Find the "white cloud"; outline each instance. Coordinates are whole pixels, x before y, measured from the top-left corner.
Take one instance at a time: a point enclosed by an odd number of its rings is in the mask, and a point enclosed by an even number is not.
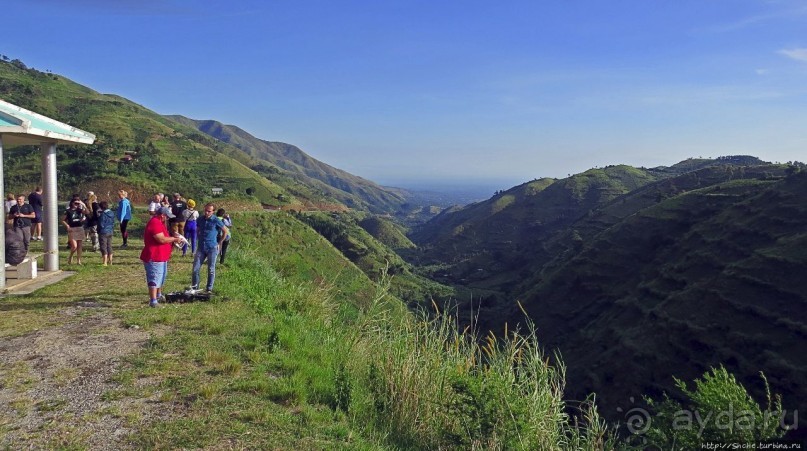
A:
[[[807,48],[795,48],[793,49],[783,49],[776,52],[785,56],[794,60],[807,62]]]

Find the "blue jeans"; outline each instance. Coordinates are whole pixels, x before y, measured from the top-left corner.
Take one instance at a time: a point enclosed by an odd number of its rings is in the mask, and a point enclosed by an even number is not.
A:
[[[198,287],[200,282],[200,269],[205,260],[207,260],[208,268],[208,275],[206,289],[212,291],[215,278],[215,270],[218,252],[218,246],[207,248],[203,244],[198,247],[194,257],[192,276],[192,287]]]

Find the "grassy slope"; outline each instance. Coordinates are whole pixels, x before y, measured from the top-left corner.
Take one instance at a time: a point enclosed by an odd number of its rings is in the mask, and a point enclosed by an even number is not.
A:
[[[171,120],[118,96],[101,94],[60,76],[21,68],[0,60],[0,98],[96,134],[97,140],[93,146],[59,146],[60,187],[68,194],[76,189],[77,185],[85,185],[94,180],[113,180],[135,193],[137,201],[155,191],[180,191],[188,197],[206,198],[213,186],[223,187],[226,192],[244,197],[248,187],[257,200],[267,205],[301,205],[324,202],[337,203],[310,189],[296,187],[292,179],[279,177],[280,186],[250,169],[259,163],[255,158],[238,149]],[[7,151],[7,189],[27,191],[32,188],[32,180],[39,180],[38,154],[24,147]],[[120,169],[116,161],[128,151],[137,152],[136,164]],[[154,166],[138,165],[148,158],[156,160]]]
[[[116,251],[114,267],[98,267],[98,254],[89,254],[75,276],[27,296],[2,299],[1,337],[23,336],[65,321],[62,310],[89,301],[107,306],[101,313],[122,318],[121,333],[136,326],[152,335],[145,347],[128,358],[113,378],[117,386],[100,395],[103,409],[79,418],[63,410],[58,400],[47,403],[51,428],[25,432],[25,446],[81,450],[87,442],[77,426],[115,416],[132,432],[126,440],[131,448],[280,449],[468,449],[472,447],[519,449],[602,449],[607,439],[599,425],[580,430],[563,415],[563,372],[546,366],[546,359],[533,342],[501,343],[502,353],[461,337],[451,321],[439,323],[413,321],[401,302],[376,290],[367,277],[311,229],[285,213],[243,213],[235,216],[238,231],[226,265],[218,269],[215,302],[165,305],[159,309],[146,308],[138,246]],[[190,259],[174,255],[165,290],[179,289],[189,283]],[[11,373],[0,369],[0,382],[24,395],[31,383],[22,366]],[[22,443],[8,442],[10,418],[0,422],[0,445],[16,448]],[[36,406],[16,402],[16,415],[23,417]],[[63,384],[79,383],[80,374],[62,373]],[[488,357],[484,372],[476,363],[483,352]],[[135,224],[142,224],[145,214],[139,211]],[[525,374],[514,374],[514,368],[529,368]]]
[[[424,304],[428,305],[432,300],[443,301],[451,295],[451,289],[414,273],[413,268],[385,244],[374,237],[360,226],[356,216],[351,214],[341,214],[318,212],[301,213],[297,217],[322,235],[371,278],[377,281],[386,274],[392,275],[391,289],[394,294],[413,305]]]
[[[655,180],[656,176],[648,171],[625,166],[612,166],[600,169],[593,169],[562,180],[543,179],[530,182],[500,193],[488,200],[439,215],[413,234],[413,241],[423,249],[419,257],[422,264],[443,264],[436,267],[438,280],[478,290],[477,296],[490,297],[485,293],[502,293],[510,291],[518,281],[527,276],[530,270],[548,260],[552,256],[542,247],[545,241],[574,222],[593,208]]]
[[[807,394],[799,381],[807,378],[807,362],[802,351],[807,344],[807,330],[793,318],[804,318],[807,288],[801,275],[807,270],[807,261],[801,251],[807,243],[807,204],[807,173],[783,179],[738,179],[675,195],[633,215],[587,240],[581,250],[522,287],[531,287],[519,297],[538,326],[543,343],[560,348],[569,366],[569,376],[577,396],[596,390],[606,413],[640,393],[657,394],[672,387],[671,375],[685,379],[721,363],[744,380],[756,385],[756,372],[763,370],[777,391],[782,391],[791,409],[803,407]],[[511,314],[491,319],[517,321],[523,315],[514,308]]]
[[[369,216],[359,222],[359,225],[377,240],[394,250],[410,249],[415,247],[414,243],[407,237],[403,228],[389,220],[376,216]]]
[[[557,264],[561,264],[589,240],[598,234],[646,208],[651,207],[662,201],[686,192],[736,180],[747,179],[762,179],[775,176],[784,176],[786,167],[782,165],[762,164],[752,166],[714,165],[714,160],[710,160],[713,165],[663,179],[643,186],[593,209],[577,220],[564,230],[542,243],[542,246],[552,258],[539,268],[533,268],[538,274],[538,279],[533,275],[526,277],[512,292],[522,293],[539,282],[540,274],[551,271]]]
[[[0,62],[0,94],[6,99],[97,134],[97,145],[74,148],[61,145],[59,154],[60,198],[67,198],[71,192],[84,192],[91,189],[115,202],[117,189],[124,188],[130,192],[130,199],[136,204],[143,204],[155,192],[180,192],[201,204],[210,198],[209,189],[214,186],[224,188],[225,193],[255,204],[274,205],[299,210],[323,208],[341,210],[346,209],[326,191],[319,180],[307,178],[313,185],[302,183],[295,177],[301,169],[289,172],[264,160],[267,156],[257,151],[252,155],[171,119],[157,114],[120,97],[100,94],[60,76],[20,68],[5,62]],[[387,261],[401,272],[394,282],[398,292],[420,301],[429,299],[422,287],[435,284],[408,273],[395,253],[379,243],[372,243],[360,228],[354,226],[351,240],[363,248],[362,254],[352,258],[369,274],[377,278]],[[39,179],[38,154],[26,148],[18,148],[7,151],[8,192],[30,192],[33,187],[30,181]],[[290,165],[319,168],[330,177],[343,179],[362,189],[382,189],[376,185],[325,165],[299,152],[288,151],[272,158],[279,165],[283,156],[288,156]],[[109,163],[109,159],[123,156],[125,151],[137,151],[136,162],[121,173],[116,163]],[[95,163],[84,166],[91,153]],[[266,170],[266,174],[259,174],[249,168]],[[317,247],[323,242],[317,242],[309,246]],[[260,141],[248,135],[255,143]],[[249,188],[251,196],[244,194]]]
[[[87,299],[103,303],[128,326],[135,325],[154,334],[148,346],[128,361],[116,378],[119,388],[103,395],[104,399],[150,399],[171,415],[153,422],[134,406],[126,414],[130,426],[137,431],[130,438],[133,447],[237,447],[285,449],[315,448],[380,449],[382,444],[361,437],[344,416],[327,406],[334,401],[322,378],[332,377],[331,359],[338,354],[327,347],[328,339],[322,324],[322,304],[333,302],[341,319],[355,317],[357,310],[366,306],[375,294],[372,282],[311,229],[282,213],[257,215],[251,213],[236,215],[239,233],[226,267],[219,266],[217,273],[218,302],[169,305],[157,310],[145,308],[145,289],[138,247],[115,251],[115,266],[107,268],[98,267],[99,254],[88,254],[75,276],[28,296],[2,299],[0,336],[21,336],[61,321],[60,309]],[[173,255],[166,290],[180,289],[189,283],[191,258]],[[65,435],[39,442],[46,434],[29,436],[28,445],[82,447],[82,437]],[[54,412],[54,423],[68,432],[70,422],[83,420]],[[248,227],[252,227],[264,238],[255,240]],[[261,304],[259,299],[272,299],[271,304]],[[142,224],[142,212],[133,223]],[[0,424],[0,444],[5,433]]]

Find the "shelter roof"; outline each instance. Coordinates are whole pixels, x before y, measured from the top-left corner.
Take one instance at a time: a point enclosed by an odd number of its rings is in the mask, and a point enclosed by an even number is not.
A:
[[[60,144],[92,144],[95,139],[95,135],[42,115],[25,109],[7,102],[0,100],[0,134],[3,138],[3,146],[32,144],[37,145],[43,142],[54,142]]]

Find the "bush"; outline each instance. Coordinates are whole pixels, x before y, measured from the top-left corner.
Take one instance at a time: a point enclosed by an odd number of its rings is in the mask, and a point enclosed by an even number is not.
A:
[[[706,441],[751,444],[759,441],[782,437],[786,431],[782,428],[783,414],[781,399],[777,394],[773,400],[767,381],[761,372],[767,395],[767,406],[763,409],[723,366],[709,370],[701,379],[695,380],[695,389],[691,391],[682,380],[675,379],[676,385],[689,400],[689,404],[684,406],[665,395],[665,399],[659,403],[647,398],[648,403],[655,413],[651,420],[646,438],[651,445],[663,449],[687,450],[692,449],[700,449],[701,444]]]

